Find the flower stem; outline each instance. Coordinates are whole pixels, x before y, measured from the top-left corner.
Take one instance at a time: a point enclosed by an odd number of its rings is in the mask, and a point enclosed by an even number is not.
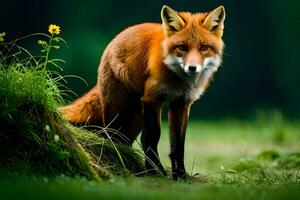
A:
[[[51,43],[53,38],[53,34],[51,34],[51,36],[49,40],[49,42],[47,46],[47,48],[45,60],[44,69],[46,69],[49,58],[49,54],[51,47]]]

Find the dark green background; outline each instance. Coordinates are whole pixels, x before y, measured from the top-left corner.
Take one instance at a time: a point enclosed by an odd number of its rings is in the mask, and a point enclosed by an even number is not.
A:
[[[54,23],[60,25],[62,29],[62,37],[68,42],[69,48],[64,48],[51,56],[59,56],[66,61],[63,74],[74,74],[82,77],[89,83],[87,87],[82,81],[75,79],[68,79],[70,88],[81,95],[95,84],[99,58],[108,42],[119,32],[129,26],[144,22],[160,22],[160,10],[163,4],[167,4],[177,10],[194,12],[210,10],[222,4],[226,7],[227,17],[225,23],[225,29],[224,38],[226,45],[224,57],[224,64],[215,77],[214,82],[202,99],[193,106],[191,114],[195,117],[205,117],[246,116],[260,109],[277,109],[292,117],[300,117],[300,49],[300,3],[296,0],[263,0],[241,1],[228,0],[224,1],[208,0],[141,1],[110,1],[106,0],[82,1],[63,1],[59,0],[45,1],[23,1],[12,0],[1,2],[0,13],[1,21],[0,32],[5,31],[10,39],[18,36],[36,32],[46,32],[49,24]],[[26,45],[32,48],[37,48],[35,41],[31,41]],[[71,100],[76,97],[71,95]]]

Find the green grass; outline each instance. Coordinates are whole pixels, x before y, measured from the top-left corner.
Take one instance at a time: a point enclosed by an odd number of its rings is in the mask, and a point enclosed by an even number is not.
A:
[[[108,178],[111,174],[121,174],[136,173],[144,170],[144,165],[140,153],[129,147],[121,144],[114,143],[110,140],[102,138],[99,135],[103,132],[115,131],[108,129],[102,129],[98,132],[94,133],[81,129],[75,128],[66,121],[58,110],[59,105],[61,105],[62,99],[61,95],[66,91],[62,83],[65,79],[59,73],[49,70],[49,68],[61,69],[58,63],[62,63],[64,60],[50,58],[50,49],[59,49],[58,43],[65,41],[58,36],[40,33],[22,37],[28,39],[34,36],[42,37],[46,38],[48,42],[42,40],[38,40],[38,44],[42,46],[42,55],[33,55],[26,49],[17,44],[22,38],[7,42],[0,41],[0,147],[0,170],[13,171],[26,174],[43,175],[49,177],[64,174],[70,176],[84,176],[90,179]]]
[[[203,173],[210,173],[215,170],[219,170],[222,165],[225,168],[230,168],[239,158],[252,157],[257,155],[263,151],[268,150],[275,150],[283,154],[291,152],[299,151],[300,137],[300,124],[296,122],[285,122],[283,119],[279,121],[277,117],[278,113],[273,112],[264,117],[257,117],[257,120],[251,122],[229,119],[222,121],[191,121],[189,124],[187,129],[185,153],[186,167],[189,172],[193,171]],[[160,155],[164,165],[169,165],[169,161],[168,152],[169,152],[167,123],[164,123],[161,141],[159,145]],[[280,143],[275,139],[279,129],[282,133],[282,139]]]
[[[86,199],[241,199],[245,200],[250,199],[295,199],[299,198],[299,186],[286,186],[282,185],[278,186],[255,186],[243,185],[239,186],[233,185],[210,185],[201,183],[175,182],[169,180],[154,178],[117,178],[111,179],[107,182],[97,181],[88,181],[84,179],[76,178],[71,179],[67,177],[59,177],[54,179],[32,178],[14,181],[14,182],[2,180],[0,191],[2,195],[3,199]]]
[[[53,178],[26,176],[17,177],[13,174],[4,174],[0,181],[0,189],[2,196],[8,199],[17,199],[21,193],[22,199],[124,199],[219,199],[297,199],[300,191],[300,160],[299,150],[300,139],[299,124],[285,121],[281,124],[285,134],[282,143],[272,140],[277,131],[278,124],[274,125],[273,119],[265,119],[264,124],[260,121],[248,122],[243,122],[235,120],[228,120],[217,122],[191,121],[188,128],[187,135],[185,160],[188,172],[195,176],[186,181],[173,182],[170,178],[155,177],[114,176],[106,181],[90,181],[79,177],[71,178],[64,176]],[[166,167],[170,166],[168,155],[169,145],[166,123],[163,123],[163,132],[159,147],[161,158]]]

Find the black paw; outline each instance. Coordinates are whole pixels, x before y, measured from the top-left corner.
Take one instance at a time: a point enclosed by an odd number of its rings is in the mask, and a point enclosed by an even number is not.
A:
[[[188,175],[185,170],[176,169],[178,170],[174,170],[172,174],[172,179],[175,180],[187,180],[185,179],[189,176]]]

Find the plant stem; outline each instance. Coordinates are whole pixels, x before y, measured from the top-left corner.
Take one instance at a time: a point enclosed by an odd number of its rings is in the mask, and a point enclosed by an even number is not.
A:
[[[53,38],[53,34],[52,34],[49,40],[49,42],[47,48],[46,54],[45,63],[44,69],[46,69],[48,61],[49,54],[51,47],[51,43]]]

